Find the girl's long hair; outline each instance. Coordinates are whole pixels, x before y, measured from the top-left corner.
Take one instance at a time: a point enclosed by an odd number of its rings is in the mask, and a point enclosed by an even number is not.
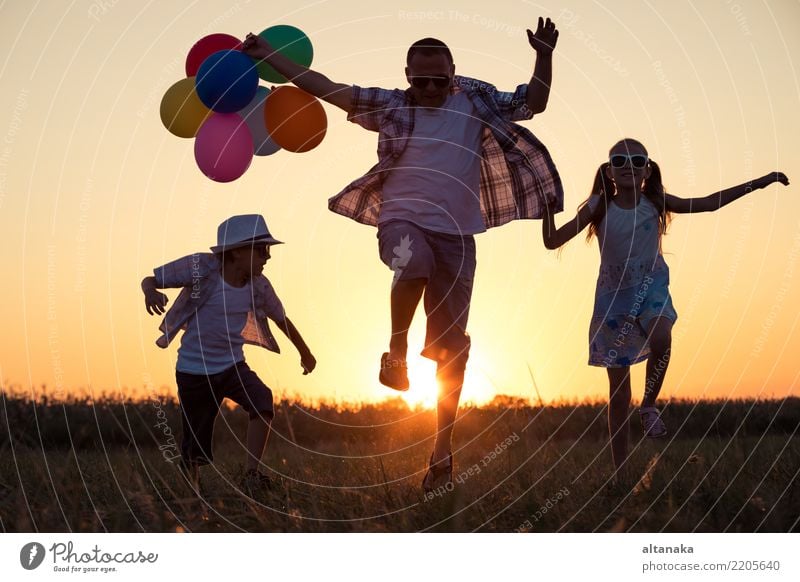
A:
[[[588,203],[592,196],[601,196],[602,201],[592,214],[586,237],[587,242],[597,235],[599,226],[606,214],[607,209],[616,193],[615,183],[606,176],[606,170],[609,166],[609,162],[604,162],[597,170],[589,197],[579,206],[579,210]],[[665,193],[660,168],[655,161],[650,160],[651,175],[643,182],[642,193],[658,209],[659,238],[666,233],[669,224],[671,220],[671,213],[666,209],[665,200]],[[628,138],[620,141],[614,147],[622,143],[638,144],[646,153],[644,146],[636,140]]]

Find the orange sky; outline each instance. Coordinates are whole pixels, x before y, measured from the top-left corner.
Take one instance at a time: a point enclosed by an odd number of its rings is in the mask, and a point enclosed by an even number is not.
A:
[[[315,67],[336,81],[388,87],[403,86],[404,54],[410,42],[432,34],[450,44],[458,71],[509,89],[530,79],[534,57],[523,31],[541,14],[553,16],[561,31],[554,63],[554,85],[548,110],[525,124],[548,146],[565,181],[567,220],[588,191],[594,171],[616,139],[629,135],[643,141],[661,166],[668,191],[681,196],[701,196],[779,168],[800,182],[800,88],[796,61],[800,51],[800,7],[796,2],[614,3],[615,11],[594,2],[543,3],[411,2],[396,5],[330,1],[299,7],[293,2],[205,2],[196,4],[107,2],[68,4],[50,1],[0,5],[0,219],[7,243],[0,264],[7,275],[1,314],[4,327],[0,372],[3,384],[119,390],[124,396],[149,385],[172,387],[176,345],[165,351],[155,347],[158,320],[145,314],[138,282],[156,265],[214,244],[217,223],[233,213],[261,212],[284,245],[276,248],[266,271],[320,361],[316,373],[303,377],[292,346],[284,339],[282,356],[247,349],[248,362],[280,396],[377,401],[388,394],[376,381],[379,356],[388,341],[388,294],[392,273],[379,262],[374,230],[328,212],[325,201],[375,162],[376,136],[347,122],[342,112],[328,105],[327,139],[312,152],[256,158],[245,176],[230,184],[211,183],[195,167],[191,142],[167,133],[157,111],[164,91],[182,76],[187,49],[204,34],[221,31],[239,36],[281,23],[303,28],[315,46]],[[664,244],[677,312],[673,362],[662,394],[666,397],[784,396],[798,393],[800,214],[796,185],[760,191],[715,214],[677,217]],[[605,372],[586,365],[588,326],[599,259],[596,246],[573,240],[559,257],[542,247],[539,222],[517,222],[478,236],[478,268],[470,322],[473,347],[464,397],[483,401],[498,393],[532,396],[529,366],[545,401],[601,396],[607,392]],[[432,367],[420,358],[411,359],[412,402],[433,400]],[[410,336],[412,351],[420,349],[424,323],[419,316]]]

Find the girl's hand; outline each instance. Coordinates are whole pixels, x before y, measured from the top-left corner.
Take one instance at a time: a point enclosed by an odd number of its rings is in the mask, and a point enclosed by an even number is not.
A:
[[[785,186],[789,186],[789,181],[787,176],[781,172],[775,172],[768,175],[772,183],[773,182],[779,182]]]
[[[159,315],[165,313],[165,307],[168,302],[168,297],[154,288],[149,288],[144,290],[145,298],[145,305],[149,314],[154,315]]]
[[[539,54],[551,54],[555,48],[558,38],[558,32],[554,23],[548,17],[545,22],[542,17],[539,17],[537,29],[535,35],[529,28],[527,31],[528,39],[531,46]]]
[[[789,182],[787,176],[781,172],[772,172],[754,181],[755,188],[765,188],[774,183],[779,182],[785,186],[789,185]]]

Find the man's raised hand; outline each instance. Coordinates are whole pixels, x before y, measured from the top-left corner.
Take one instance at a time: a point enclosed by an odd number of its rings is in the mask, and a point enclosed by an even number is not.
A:
[[[552,53],[556,45],[559,34],[554,22],[549,18],[545,20],[539,16],[537,29],[535,35],[529,28],[527,31],[528,39],[531,46],[539,53]]]

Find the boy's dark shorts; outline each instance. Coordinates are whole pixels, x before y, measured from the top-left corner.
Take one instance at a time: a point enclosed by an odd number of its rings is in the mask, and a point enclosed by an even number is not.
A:
[[[439,233],[422,228],[411,222],[400,220],[394,220],[378,225],[379,252],[381,259],[394,273],[394,282],[412,279],[426,279],[424,305],[427,317],[426,338],[422,355],[437,362],[459,361],[463,365],[466,361],[470,347],[470,338],[466,331],[476,266],[476,248],[473,236]]]
[[[210,375],[198,375],[175,371],[183,423],[183,431],[181,449],[183,461],[189,464],[204,465],[213,461],[212,446],[214,425],[222,400],[228,397],[249,413],[251,419],[260,416],[270,421],[274,415],[272,392],[249,367],[246,362],[242,361],[219,373]]]

